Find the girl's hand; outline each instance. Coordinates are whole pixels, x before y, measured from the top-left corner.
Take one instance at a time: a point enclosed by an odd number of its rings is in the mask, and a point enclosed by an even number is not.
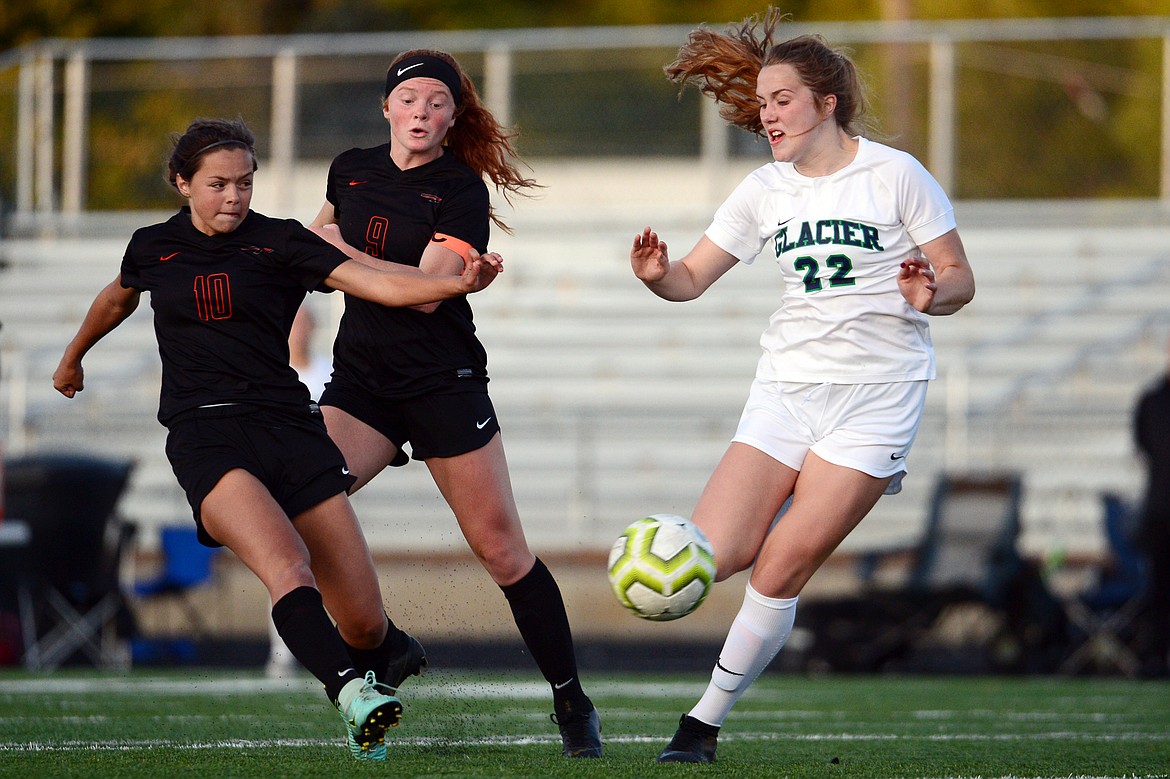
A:
[[[465,262],[461,280],[466,292],[471,293],[479,291],[487,287],[503,269],[503,258],[497,253],[491,252],[481,255],[472,247]]]
[[[317,226],[310,226],[309,229],[320,237],[349,255],[351,252],[351,247],[345,242],[341,236],[339,227],[335,222]]]
[[[650,227],[646,227],[641,233],[635,236],[630,256],[632,269],[636,277],[645,283],[657,282],[666,276],[669,268],[669,261],[666,241],[660,241],[656,233],[652,231]]]
[[[927,259],[920,254],[915,254],[903,261],[898,274],[897,281],[900,291],[909,304],[920,312],[927,313],[931,306],[938,288],[935,271]]]
[[[80,362],[72,362],[63,358],[53,375],[53,387],[67,398],[73,398],[76,393],[84,390],[84,373]]]

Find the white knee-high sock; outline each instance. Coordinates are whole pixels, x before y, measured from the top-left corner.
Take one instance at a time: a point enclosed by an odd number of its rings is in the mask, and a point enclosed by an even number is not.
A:
[[[766,597],[760,594],[748,583],[743,604],[732,624],[707,688],[701,699],[690,712],[690,716],[711,725],[721,726],[724,719],[741,696],[767,666],[786,642],[794,623],[797,597],[786,599]]]

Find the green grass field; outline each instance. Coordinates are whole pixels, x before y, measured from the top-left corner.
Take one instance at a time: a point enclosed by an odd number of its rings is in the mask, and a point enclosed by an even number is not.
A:
[[[384,775],[398,777],[675,777],[1164,777],[1170,775],[1170,683],[1103,679],[955,677],[950,678],[765,675],[741,701],[723,728],[715,766],[657,765],[653,759],[705,685],[704,676],[588,675],[587,688],[602,713],[607,756],[598,762],[562,759],[545,683],[512,673],[434,671],[402,688],[406,710],[402,724],[388,733],[390,764],[359,764],[346,752],[341,721],[312,680],[267,681],[257,673],[196,670],[115,676],[76,672],[34,677],[17,671],[0,674],[0,777],[309,777]]]

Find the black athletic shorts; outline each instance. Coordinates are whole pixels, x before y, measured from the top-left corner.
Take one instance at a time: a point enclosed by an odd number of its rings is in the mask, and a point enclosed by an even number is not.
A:
[[[190,410],[170,421],[165,452],[192,508],[200,542],[207,546],[222,546],[205,532],[202,522],[200,508],[204,499],[226,473],[237,468],[244,469],[262,482],[290,519],[337,494],[346,492],[357,479],[350,475],[340,451],[328,436],[323,419],[315,404],[302,411],[268,408],[243,403]]]
[[[409,461],[402,447],[409,442],[413,459],[422,461],[434,457],[451,457],[477,450],[487,444],[500,429],[490,397],[483,391],[437,394],[432,393],[405,399],[382,400],[335,379],[327,385],[320,399],[320,405],[339,408],[378,431],[399,449],[391,466],[403,466]]]

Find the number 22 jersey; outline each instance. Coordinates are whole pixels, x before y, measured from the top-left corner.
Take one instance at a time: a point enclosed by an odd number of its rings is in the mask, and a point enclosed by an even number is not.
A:
[[[772,162],[750,173],[719,209],[705,235],[718,246],[748,264],[758,255],[774,257],[783,275],[783,297],[760,341],[763,351],[756,374],[759,379],[786,382],[860,384],[934,379],[935,359],[926,317],[904,300],[897,283],[900,266],[918,247],[956,228],[953,209],[941,187],[918,161],[902,151],[859,137],[855,160],[830,175],[810,178],[799,173],[791,163]]]

